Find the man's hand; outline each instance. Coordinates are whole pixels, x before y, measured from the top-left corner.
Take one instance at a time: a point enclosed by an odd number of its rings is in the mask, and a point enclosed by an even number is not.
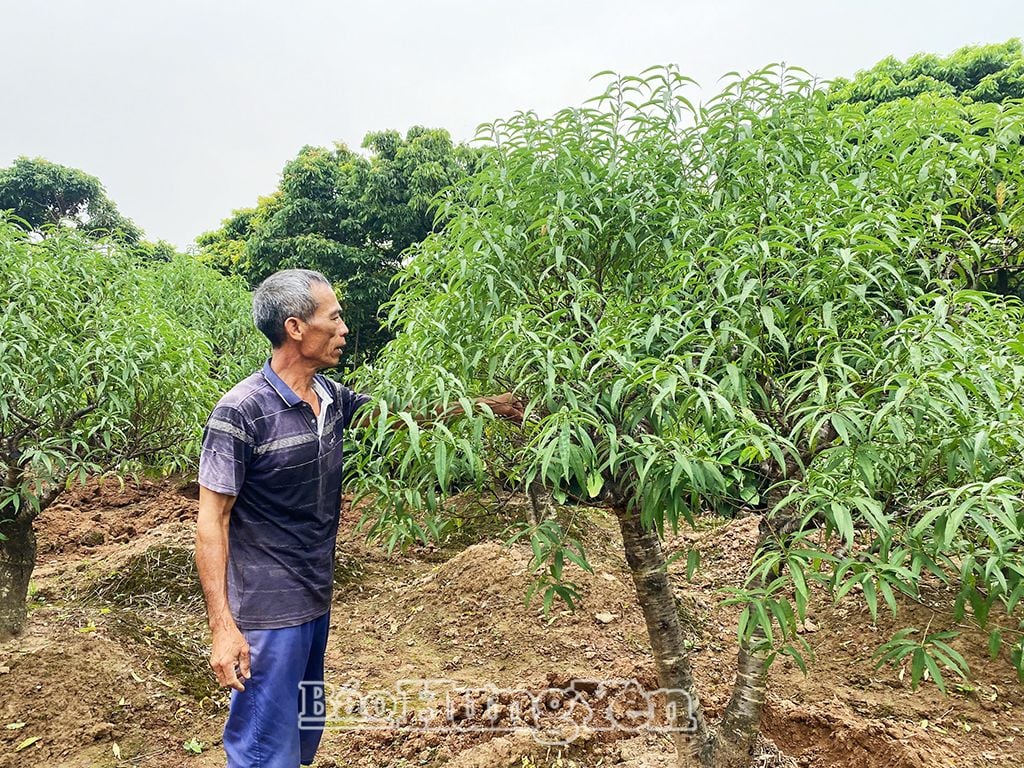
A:
[[[230,687],[244,692],[244,681],[251,677],[249,645],[233,621],[230,626],[225,626],[213,632],[210,660],[210,664],[221,687]]]
[[[490,408],[494,415],[517,423],[521,423],[524,417],[524,404],[516,396],[507,392],[499,395],[482,397],[476,399],[477,404],[485,404]]]
[[[228,555],[228,530],[230,514],[236,498],[200,486],[199,510],[196,533],[196,564],[207,607],[212,639],[210,664],[221,686],[229,686],[240,691],[244,690],[244,680],[251,676],[249,646],[235,623],[228,604],[226,571]]]

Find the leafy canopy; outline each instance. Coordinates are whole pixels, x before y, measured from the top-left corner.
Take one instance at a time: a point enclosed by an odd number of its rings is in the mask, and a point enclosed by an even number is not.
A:
[[[184,468],[194,461],[202,423],[220,393],[259,364],[265,345],[249,322],[249,296],[243,285],[179,255],[167,262],[139,265],[131,251],[65,228],[36,243],[12,222],[0,218],[0,301],[7,309],[0,317],[0,445],[0,528],[16,514],[31,517],[69,482],[97,472]]]
[[[80,170],[50,162],[42,158],[19,157],[10,168],[0,169],[0,212],[8,210],[37,231],[47,227],[73,226],[95,235],[110,235],[122,242],[135,243],[141,238],[141,230],[118,212],[115,205],[106,195],[98,179]]]
[[[390,282],[399,267],[404,249],[426,237],[436,226],[430,203],[438,191],[464,177],[475,164],[475,153],[467,148],[453,146],[447,131],[414,127],[403,137],[395,131],[369,133],[362,145],[373,153],[367,158],[339,144],[333,150],[307,146],[284,168],[279,190],[260,200],[255,209],[238,210],[218,230],[198,237],[202,260],[226,272],[242,275],[253,287],[279,268],[302,267],[320,270],[337,284],[350,331],[348,359],[352,364],[372,355],[389,337],[381,330],[377,308],[391,296]]]
[[[917,600],[924,577],[954,585],[958,616],[969,611],[983,627],[996,603],[1018,617],[1024,589],[1024,365],[1020,303],[981,291],[995,270],[1021,270],[1024,105],[976,104],[930,94],[875,110],[833,102],[798,71],[774,67],[728,84],[721,93],[697,107],[687,99],[689,81],[669,67],[637,77],[606,75],[609,87],[580,109],[567,109],[546,120],[527,112],[482,128],[487,162],[440,207],[446,226],[415,249],[389,310],[396,336],[361,382],[381,395],[385,405],[361,455],[361,487],[381,495],[377,530],[417,535],[436,527],[455,465],[540,481],[559,497],[636,513],[659,531],[706,513],[761,512],[769,532],[758,552],[748,587],[737,592],[742,636],[764,635],[772,646],[801,660],[795,629],[815,580],[839,597],[857,591],[875,613],[880,603],[897,612],[896,592]],[[522,432],[496,450],[481,410],[458,423],[420,430],[404,412],[468,398],[509,388],[530,403]],[[908,627],[883,658],[913,657],[918,678],[927,660],[962,669],[938,636],[915,636]],[[1014,632],[1014,662],[1022,670],[1020,631]],[[392,435],[387,421],[404,420],[409,428]]]
[[[944,58],[931,54],[917,54],[902,62],[892,57],[886,58],[870,69],[858,72],[852,80],[838,79],[832,83],[829,99],[834,103],[863,102],[871,106],[901,98],[911,98],[924,93],[955,97],[965,102],[980,102],[995,103],[1024,98],[1024,48],[1019,38],[1013,38],[1002,44],[967,46]]]

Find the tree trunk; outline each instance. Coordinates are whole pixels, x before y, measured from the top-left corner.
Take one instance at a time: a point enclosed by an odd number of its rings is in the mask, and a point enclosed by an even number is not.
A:
[[[738,668],[731,697],[718,732],[715,747],[714,768],[746,768],[752,764],[755,743],[760,730],[760,720],[766,693],[767,673],[764,655],[744,643],[738,651]],[[753,639],[756,643],[762,636],[756,635]]]
[[[668,581],[666,560],[656,530],[645,530],[637,512],[616,510],[622,534],[626,560],[631,571],[640,606],[644,616],[661,686],[667,693],[668,702],[676,714],[668,723],[675,729],[686,728],[690,719],[690,733],[677,733],[675,740],[680,766],[713,766],[714,739],[705,722],[688,655],[684,646],[677,607]]]
[[[529,522],[534,526],[545,520],[556,518],[556,510],[554,500],[549,491],[537,477],[528,484],[527,491],[531,506],[529,514],[530,518]]]
[[[762,647],[765,640],[763,632],[758,628],[748,642],[741,644],[737,660],[737,672],[730,700],[725,711],[717,736],[715,752],[715,768],[746,768],[753,762],[752,754],[760,728],[760,723],[767,686],[767,667]],[[772,534],[771,527],[766,516],[762,516],[759,526],[758,551],[767,542]],[[772,494],[780,494],[779,489],[769,493],[769,508],[773,508],[782,497],[771,498]]]
[[[14,515],[14,519],[0,521],[0,531],[7,539],[0,541],[0,640],[5,639],[21,631],[26,617],[26,601],[30,579],[35,564],[36,544],[31,518],[25,515]],[[5,516],[0,511],[0,520]]]
[[[753,764],[753,751],[759,731],[767,679],[764,655],[745,645],[740,648],[737,661],[738,667],[731,698],[719,728],[711,728],[705,721],[680,627],[679,612],[668,580],[667,565],[657,532],[643,528],[638,515],[616,510],[623,538],[625,553],[645,620],[661,687],[670,691],[669,700],[674,703],[677,721],[670,724],[678,728],[685,727],[687,718],[691,718],[692,731],[675,739],[679,764],[685,768],[747,768]],[[755,635],[753,642],[755,646],[760,638]]]

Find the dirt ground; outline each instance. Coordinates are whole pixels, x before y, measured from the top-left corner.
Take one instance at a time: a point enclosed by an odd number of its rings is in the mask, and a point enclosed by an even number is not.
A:
[[[592,514],[580,528],[594,575],[573,567],[568,576],[579,585],[583,603],[575,613],[557,608],[547,617],[522,599],[530,582],[526,545],[507,547],[477,531],[463,531],[459,542],[390,555],[350,531],[358,515],[347,511],[338,547],[337,584],[327,661],[329,726],[316,763],[317,768],[404,768],[414,766],[465,768],[534,768],[617,765],[635,768],[671,765],[672,743],[666,734],[605,727],[614,719],[627,725],[645,701],[636,686],[657,687],[645,632],[613,520]],[[30,597],[30,616],[23,635],[0,645],[0,766],[207,768],[225,765],[219,739],[227,700],[206,667],[206,629],[191,553],[196,507],[195,484],[172,480],[134,484],[95,481],[67,493],[38,519],[39,557]],[[803,635],[815,652],[807,677],[786,659],[773,665],[763,728],[764,750],[758,766],[889,768],[1009,768],[1024,765],[1024,690],[1006,659],[988,660],[984,636],[968,627],[954,646],[973,662],[970,681],[951,678],[948,698],[930,682],[914,693],[905,668],[873,669],[872,653],[896,626],[880,616],[874,625],[864,607],[851,601],[814,608]],[[749,517],[674,538],[668,548],[697,543],[703,564],[691,583],[682,562],[670,572],[678,593],[699,619],[688,630],[702,700],[711,720],[725,707],[735,661],[735,612],[719,605],[721,588],[740,583],[750,558],[758,521]],[[927,605],[904,605],[900,626],[951,628],[952,617]],[[457,732],[436,728],[387,729],[373,715],[405,705],[407,725],[458,724]]]

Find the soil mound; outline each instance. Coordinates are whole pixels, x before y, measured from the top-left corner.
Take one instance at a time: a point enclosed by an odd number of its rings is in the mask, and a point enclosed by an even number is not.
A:
[[[179,695],[177,682],[168,675],[157,657],[139,653],[118,634],[107,631],[104,614],[98,626],[84,613],[47,608],[34,611],[29,629],[21,637],[0,646],[0,768],[22,768],[26,766],[109,766],[129,764],[155,768],[187,764],[182,742],[194,736],[208,743],[216,738],[216,723],[209,716],[213,708]]]
[[[143,538],[149,544],[148,536],[158,529],[175,530],[193,530],[198,504],[194,484],[177,479],[158,481],[144,479],[124,483],[108,478],[98,478],[72,487],[38,517],[34,523],[38,541],[38,565],[53,564],[118,550]]]
[[[214,689],[206,661],[208,639],[191,553],[196,507],[194,489],[172,480],[126,484],[95,480],[66,494],[36,523],[41,552],[25,634],[0,646],[0,768],[28,765],[170,768],[223,766],[219,737],[227,695]],[[483,725],[492,716],[516,724],[503,710],[481,708],[480,690],[504,689],[534,696],[595,680],[636,680],[645,690],[657,687],[646,634],[614,522],[602,513],[578,512],[574,530],[585,543],[593,574],[568,564],[565,575],[582,597],[575,613],[556,602],[549,614],[523,599],[532,581],[529,547],[486,541],[459,550],[428,548],[398,555],[366,543],[345,528],[340,536],[327,679],[385,693],[404,680],[436,680],[477,699],[463,719],[470,725]],[[854,600],[836,606],[818,600],[803,635],[814,652],[807,677],[784,658],[773,664],[763,732],[789,759],[765,745],[755,765],[813,768],[894,768],[898,767],[1019,768],[1024,744],[1024,692],[1005,659],[986,660],[984,635],[966,626],[957,647],[974,661],[970,681],[950,680],[951,696],[943,697],[931,683],[913,692],[905,669],[873,669],[871,654],[897,625],[885,616],[875,620]],[[461,732],[329,730],[316,768],[495,767],[575,768],[618,765],[635,768],[671,765],[671,746],[665,736],[585,732],[564,747],[545,746],[510,729],[465,729]],[[704,705],[713,720],[726,704],[735,663],[735,609],[719,605],[724,589],[742,583],[757,534],[757,518],[743,518],[668,537],[668,552],[699,549],[702,567],[688,580],[683,556],[668,572],[690,622],[685,628]],[[943,629],[957,624],[934,606],[949,604],[947,595],[901,606],[900,624]],[[576,701],[563,698],[555,713],[586,704],[599,710],[615,697],[584,690]],[[343,526],[358,518],[358,511],[346,510]]]
[[[501,677],[544,683],[537,670],[546,668],[566,679],[605,676],[650,678],[652,669],[639,649],[646,632],[635,598],[632,585],[623,563],[599,562],[591,574],[571,563],[565,567],[564,578],[574,584],[581,598],[573,611],[563,603],[555,603],[546,616],[538,595],[527,605],[525,598],[534,578],[530,571],[531,550],[523,544],[507,547],[492,541],[468,547],[420,581],[415,591],[406,595],[403,602],[417,608],[415,625],[422,634],[442,646],[479,648],[501,659],[510,674]]]

